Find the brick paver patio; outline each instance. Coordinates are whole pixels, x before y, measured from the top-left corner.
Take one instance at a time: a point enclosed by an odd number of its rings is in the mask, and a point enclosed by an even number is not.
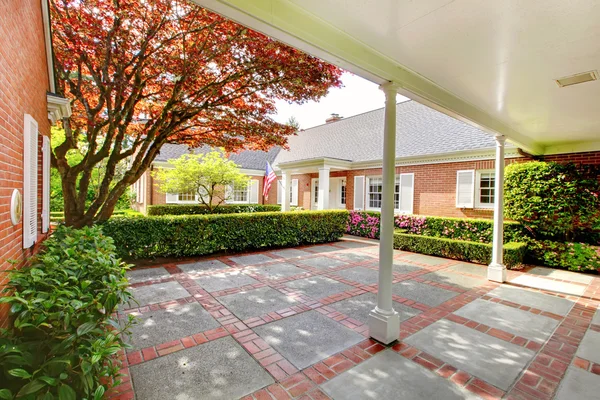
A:
[[[138,303],[122,311],[121,318],[132,312],[140,318],[129,339],[133,347],[124,357],[124,383],[110,394],[109,398],[146,400],[161,399],[371,399],[467,399],[490,398],[527,399],[597,399],[600,388],[600,277],[536,267],[525,272],[509,271],[509,284],[501,285],[485,280],[485,266],[403,252],[395,251],[393,297],[401,321],[399,343],[387,348],[368,338],[367,316],[376,303],[377,279],[377,242],[348,237],[338,243],[181,262],[137,269],[128,273]]]

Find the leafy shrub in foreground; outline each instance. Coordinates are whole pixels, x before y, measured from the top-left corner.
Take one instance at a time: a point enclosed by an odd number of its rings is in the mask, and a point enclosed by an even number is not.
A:
[[[115,356],[125,345],[118,333],[129,328],[128,322],[122,328],[112,316],[118,305],[131,299],[124,271],[129,267],[116,257],[113,240],[103,234],[99,227],[76,229],[60,226],[49,239],[44,242],[45,247],[26,267],[10,273],[10,280],[4,291],[5,297],[0,298],[0,302],[10,304],[14,322],[10,329],[0,331],[0,399],[101,399],[111,380],[117,384],[120,366]]]
[[[394,248],[401,250],[442,257],[484,264],[486,265],[491,262],[492,252],[492,245],[487,243],[473,242],[405,233],[397,230],[394,234]],[[527,249],[527,244],[518,242],[510,242],[504,244],[504,264],[509,268],[517,266],[523,263]]]
[[[567,269],[573,271],[600,271],[600,259],[599,248],[585,243],[559,242],[547,240],[535,240],[531,239],[529,242],[529,251],[528,256],[533,264],[539,264],[557,268]]]
[[[323,211],[269,212],[214,215],[157,216],[134,218],[113,218],[103,224],[103,231],[113,238],[120,255],[133,258],[199,256],[222,251],[240,251],[273,247],[294,246],[305,244],[329,242],[339,240],[344,234],[349,213],[344,210]]]
[[[185,204],[169,204],[165,205],[150,205],[147,212],[149,216],[172,215],[197,215],[220,214],[242,213],[255,212],[276,212],[281,210],[281,205],[241,204],[236,204],[222,205],[212,210],[205,206],[200,204],[193,204],[189,205]]]

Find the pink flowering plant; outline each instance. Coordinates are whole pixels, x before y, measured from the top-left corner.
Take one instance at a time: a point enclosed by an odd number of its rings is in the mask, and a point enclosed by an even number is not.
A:
[[[412,234],[421,235],[482,243],[492,243],[493,225],[492,220],[480,219],[452,218],[428,216],[400,214],[395,216],[394,222],[396,228]],[[369,211],[350,211],[347,229],[347,234],[378,239],[379,235],[380,213]],[[507,221],[505,225],[505,241],[519,241],[526,233],[523,227],[518,223]]]

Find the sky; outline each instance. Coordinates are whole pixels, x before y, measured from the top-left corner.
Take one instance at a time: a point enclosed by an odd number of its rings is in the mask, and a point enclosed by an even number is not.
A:
[[[277,101],[278,114],[275,118],[276,121],[283,123],[287,122],[290,117],[294,116],[299,123],[301,129],[305,129],[324,124],[326,119],[331,116],[332,113],[336,113],[343,117],[348,117],[383,107],[384,105],[384,93],[378,89],[378,85],[350,73],[346,72],[342,77],[343,87],[339,88],[331,89],[328,94],[318,102],[311,101],[300,105],[294,104],[290,104],[284,101]],[[399,94],[397,98],[399,102],[407,99]]]

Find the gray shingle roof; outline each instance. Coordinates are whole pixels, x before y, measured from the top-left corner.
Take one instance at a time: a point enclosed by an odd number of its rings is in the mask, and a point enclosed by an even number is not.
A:
[[[280,147],[273,147],[268,152],[260,151],[251,151],[249,150],[238,153],[231,153],[229,159],[235,162],[241,169],[251,169],[264,170],[267,162],[273,163],[280,150]],[[166,144],[162,146],[159,154],[155,159],[155,161],[164,162],[178,158],[184,154],[190,153],[190,151],[187,145],[173,144]],[[211,151],[211,146],[204,146],[193,150],[195,154],[205,154]]]
[[[275,163],[296,161],[326,157],[356,162],[381,160],[383,156],[384,109],[382,108],[302,131],[288,140],[289,150],[282,150],[278,155]],[[413,101],[407,101],[397,105],[397,128],[396,157],[426,156],[467,150],[492,149],[496,146],[493,136],[467,124]]]

